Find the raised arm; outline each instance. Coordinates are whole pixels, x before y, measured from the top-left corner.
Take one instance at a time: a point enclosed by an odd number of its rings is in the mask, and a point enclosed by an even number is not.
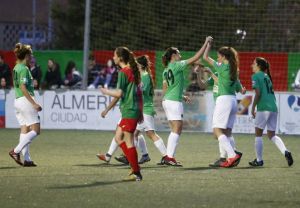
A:
[[[192,57],[186,60],[187,62],[187,64],[191,64],[195,62],[200,59],[200,58],[204,52],[209,42],[212,41],[212,37],[210,36],[206,37],[206,38],[205,42],[197,53]]]
[[[207,47],[206,47],[204,52],[203,59],[208,62],[211,66],[213,66],[214,60],[208,56],[209,50],[210,52],[211,45],[210,41],[207,45]]]

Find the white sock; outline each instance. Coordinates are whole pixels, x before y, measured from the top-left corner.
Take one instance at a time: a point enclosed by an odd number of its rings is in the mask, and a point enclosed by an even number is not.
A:
[[[220,158],[227,158],[227,154],[225,150],[219,141],[219,148],[220,154]]]
[[[31,131],[25,134],[23,138],[15,148],[14,151],[16,153],[20,153],[25,146],[31,143],[33,139],[37,136],[37,133],[33,130],[31,130]]]
[[[23,151],[21,151],[25,161],[31,161],[29,150],[29,146],[31,144],[26,145],[22,150]],[[24,139],[24,138],[26,134],[22,134],[21,132],[19,142]]]
[[[223,134],[219,136],[218,139],[219,142],[222,147],[226,152],[228,156],[228,158],[232,158],[236,156],[236,152],[235,154],[234,150],[231,145],[228,138],[227,139],[226,135]]]
[[[113,138],[110,145],[109,149],[107,153],[108,154],[111,156],[113,155],[118,148],[118,146],[119,146],[115,140],[115,138]],[[110,160],[110,157],[107,157],[107,155],[105,155],[106,159],[109,160]]]
[[[167,156],[173,158],[174,158],[176,150],[176,148],[178,144],[180,135],[177,134],[173,132],[171,132],[168,138],[167,151]]]
[[[144,155],[148,154],[147,146],[145,140],[144,136],[143,135],[139,135],[138,138],[138,147],[140,150],[142,155]]]
[[[235,145],[235,141],[233,136],[232,136],[228,137],[228,138],[233,149],[236,150]]]
[[[275,135],[275,136],[271,138],[271,140],[277,147],[284,156],[285,152],[286,150],[287,152],[287,149],[284,144],[281,138]]]
[[[263,160],[263,142],[262,137],[255,137],[255,146],[256,154],[256,158],[258,162]]]
[[[157,135],[158,139],[159,138],[158,140],[154,142],[154,144],[161,154],[163,156],[165,156],[167,154],[167,150],[164,143],[162,139]]]

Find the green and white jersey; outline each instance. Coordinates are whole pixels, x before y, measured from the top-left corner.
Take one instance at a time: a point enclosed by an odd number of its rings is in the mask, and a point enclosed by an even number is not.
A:
[[[224,95],[235,95],[236,90],[236,86],[235,86],[237,81],[231,81],[230,76],[230,68],[229,64],[219,63],[215,61],[213,65],[218,74],[218,86],[219,96]]]
[[[252,88],[255,89],[259,89],[260,93],[260,98],[257,104],[257,111],[264,111],[277,112],[276,98],[274,94],[272,82],[267,74],[261,71],[258,71],[258,72],[252,75]]]
[[[16,98],[19,98],[24,96],[24,95],[20,88],[23,83],[25,85],[28,92],[31,96],[34,96],[34,92],[33,79],[31,74],[28,68],[25,64],[19,63],[14,67],[13,72],[13,81],[15,90],[15,94]]]
[[[128,67],[124,67],[126,68],[123,68],[119,71],[118,76],[117,89],[121,89],[123,93],[120,103],[120,109],[122,117],[123,118],[132,118],[136,119],[138,118],[140,114],[142,109],[140,109],[141,102],[140,104],[139,102],[138,91],[138,87],[135,83],[134,80],[134,76],[131,69]],[[142,96],[142,94],[139,95]]]
[[[143,113],[149,115],[153,116],[155,114],[153,102],[153,86],[151,83],[151,78],[148,72],[143,72],[141,76],[142,85],[143,97]]]
[[[206,82],[207,85],[209,86],[213,86],[213,95],[215,102],[216,100],[219,95],[218,85],[211,76]],[[240,80],[237,80],[235,83],[235,90],[236,92],[240,92],[241,88],[242,90],[242,84],[241,86]],[[218,73],[216,72],[214,72],[215,76],[219,77],[218,76]]]
[[[183,71],[188,67],[187,63],[184,59],[183,61],[179,61],[173,62],[168,64],[167,68],[164,69],[163,74],[163,80],[167,82],[168,87],[164,96],[164,99],[167,100],[177,101],[182,102],[183,96],[184,79],[184,75]]]

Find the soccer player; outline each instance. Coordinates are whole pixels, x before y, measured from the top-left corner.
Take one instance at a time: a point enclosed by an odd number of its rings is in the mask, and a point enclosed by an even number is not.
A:
[[[293,166],[293,158],[291,152],[287,150],[281,138],[275,134],[277,122],[277,116],[278,112],[276,102],[276,100],[273,89],[272,78],[270,72],[270,66],[267,60],[261,57],[257,57],[253,62],[252,69],[254,73],[252,76],[252,87],[255,91],[255,95],[251,112],[254,119],[255,117],[255,145],[256,157],[253,161],[249,162],[249,165],[257,167],[258,166],[263,166],[264,164],[262,156],[263,154],[263,143],[262,139],[263,131],[267,125],[267,136],[276,146],[285,157],[289,166]],[[257,112],[254,111],[257,106]]]
[[[38,112],[42,110],[41,106],[37,103],[34,98],[34,94],[33,79],[29,70],[27,66],[29,64],[32,54],[32,50],[30,46],[17,43],[14,50],[17,59],[17,63],[13,70],[13,79],[15,90],[16,99],[15,100],[14,105],[17,119],[21,127],[21,131],[19,139],[19,144],[13,149],[9,153],[12,159],[14,159],[16,163],[25,167],[33,167],[37,165],[31,160],[29,152],[29,146],[35,137],[40,134],[40,120]],[[24,155],[24,164],[21,160],[20,156],[21,150]]]
[[[199,76],[198,77],[198,82],[201,87],[205,89],[208,86],[213,86],[213,96],[215,103],[218,96],[218,73],[216,72],[213,73],[209,68],[205,67],[201,65],[200,64],[199,69],[197,67],[197,71],[202,70],[210,75],[209,79],[204,82],[201,80]],[[223,147],[222,147],[219,142],[219,146],[220,158],[215,161],[214,163],[210,163],[209,166],[212,167],[221,167],[221,164],[226,161],[227,155],[227,154]],[[242,154],[241,152],[237,151],[235,144],[235,140],[232,134],[233,122],[229,124],[226,130],[226,135],[230,141],[230,143],[236,154]],[[246,94],[246,90],[241,84],[239,80],[238,83],[234,86],[236,86],[236,92],[241,92],[239,93]]]
[[[168,120],[170,125],[171,131],[168,138],[167,151],[167,156],[163,158],[162,163],[163,164],[175,166],[182,166],[175,158],[176,147],[177,147],[182,130],[183,122],[183,107],[182,100],[189,103],[190,99],[186,96],[183,96],[184,75],[183,71],[188,68],[188,66],[194,63],[199,60],[203,53],[209,41],[212,40],[212,37],[207,37],[205,42],[199,51],[192,57],[186,60],[181,60],[181,56],[179,51],[177,48],[171,47],[167,49],[162,57],[162,62],[165,68],[163,72],[163,90],[164,96],[162,104]]]
[[[143,94],[143,114],[144,120],[142,123],[138,124],[135,133],[134,132],[135,146],[141,150],[142,156],[139,161],[139,164],[142,164],[146,162],[150,161],[149,153],[148,152],[146,143],[144,137],[140,132],[144,130],[146,134],[154,143],[154,144],[164,158],[166,154],[166,148],[162,139],[155,133],[154,118],[155,112],[153,104],[154,88],[154,82],[151,75],[151,71],[150,67],[151,63],[147,55],[144,55],[136,58],[140,68]],[[96,156],[101,160],[108,162],[110,160],[111,156],[116,150],[118,146],[115,143],[114,138],[107,153],[104,155],[100,154]],[[114,158],[118,161],[125,164],[129,164],[127,158],[124,155]],[[102,112],[102,117],[105,117],[110,108],[110,104],[106,110]]]
[[[208,56],[209,51],[212,43],[208,43],[204,53],[204,59],[215,69],[218,74],[218,96],[216,100],[215,107],[213,115],[213,130],[214,134],[218,139],[220,148],[222,148],[226,153],[228,157],[226,161],[220,163],[220,167],[231,167],[236,166],[239,162],[243,154],[236,154],[230,140],[228,136],[228,129],[232,129],[236,117],[237,107],[237,102],[235,94],[236,90],[236,86],[239,82],[238,81],[238,58],[237,53],[234,48],[228,47],[222,47],[218,50],[217,57],[218,55],[217,62]]]
[[[120,109],[122,118],[118,125],[116,130],[115,139],[123,151],[123,152],[127,158],[132,169],[132,171],[128,177],[124,178],[124,180],[133,181],[138,181],[142,180],[142,176],[140,172],[140,167],[138,164],[138,158],[136,148],[134,145],[134,141],[133,134],[136,128],[138,122],[143,121],[143,110],[142,93],[140,87],[141,78],[137,63],[133,54],[128,48],[124,47],[119,47],[114,51],[114,55],[113,59],[116,65],[119,65],[121,68],[118,75],[118,80],[117,89],[113,90],[102,88],[100,89],[103,94],[111,96],[116,98],[116,104],[120,98]]]

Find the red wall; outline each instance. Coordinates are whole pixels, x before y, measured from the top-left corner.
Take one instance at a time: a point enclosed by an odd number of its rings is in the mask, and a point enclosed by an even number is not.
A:
[[[256,56],[257,57],[263,57],[269,61],[270,65],[270,70],[272,77],[273,83],[273,87],[275,91],[287,91],[288,69],[288,54],[286,53],[257,53],[241,52],[239,53],[240,65],[240,77],[242,84],[246,87],[247,91],[252,89],[251,82],[252,69],[251,66]]]

